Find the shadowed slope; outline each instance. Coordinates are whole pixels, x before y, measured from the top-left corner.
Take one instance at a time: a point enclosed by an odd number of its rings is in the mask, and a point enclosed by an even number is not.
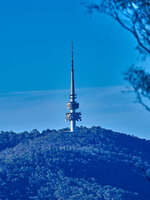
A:
[[[11,141],[16,145],[12,146],[8,145],[9,148],[4,148],[0,153],[0,198],[3,199],[37,199],[89,199],[100,199],[109,200],[112,198],[115,200],[127,200],[133,199],[138,200],[150,198],[150,194],[149,190],[150,186],[150,181],[149,181],[146,173],[150,170],[150,157],[148,153],[150,150],[150,142],[145,140],[140,139],[122,134],[117,133],[97,127],[89,129],[80,127],[76,134],[68,133],[66,128],[58,131],[52,130],[53,131],[48,130],[40,133],[35,130],[31,133],[27,133],[22,135],[22,140],[18,140],[21,136],[20,134],[12,133],[16,136]],[[16,140],[20,142],[15,143]]]

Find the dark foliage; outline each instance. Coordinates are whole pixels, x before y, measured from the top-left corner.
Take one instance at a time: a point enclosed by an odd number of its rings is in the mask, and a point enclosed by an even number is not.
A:
[[[87,6],[89,10],[90,13],[94,10],[107,14],[114,18],[120,25],[131,33],[136,39],[138,43],[140,50],[145,52],[146,53],[150,54],[150,0],[103,0],[95,1],[95,3],[88,3],[88,0],[87,1]]]
[[[0,199],[5,200],[19,200],[23,199],[46,200],[88,200],[86,199],[93,200],[143,200],[150,199],[150,180],[149,182],[150,174],[150,141],[144,140],[103,129],[99,127],[94,127],[90,129],[80,127],[77,132],[73,134],[64,129],[57,131],[53,130],[53,131],[48,130],[41,133],[34,131],[30,133],[14,134],[16,133],[3,132],[1,136],[0,134],[1,142],[5,144],[5,148],[1,148],[0,157]],[[6,142],[6,137],[12,143]]]
[[[99,0],[93,1],[91,4],[88,0],[84,2],[84,3],[90,12],[97,11],[101,13],[104,13],[110,16],[120,24],[121,26],[132,34],[136,40],[138,44],[137,48],[142,55],[146,56],[150,56],[150,0]],[[141,104],[146,110],[150,112],[149,99],[150,101],[150,79],[149,81],[150,74],[146,73],[144,69],[135,67],[131,67],[126,74],[125,78],[133,89],[137,97],[137,102]],[[148,103],[145,102],[145,97],[147,101],[148,99]],[[136,88],[137,84],[139,86],[140,84],[140,87]]]
[[[28,132],[24,132],[20,134],[17,134],[13,132],[3,132],[3,130],[0,134],[0,151],[4,150],[4,149],[13,147],[17,145],[18,143],[26,141],[28,139],[30,139],[40,136],[40,131],[39,133],[36,129],[32,131],[31,130],[30,135]]]
[[[146,110],[150,112],[150,108],[149,104],[150,98],[150,73],[145,72],[145,70],[141,68],[132,66],[132,67],[128,68],[130,69],[125,73],[125,80],[127,80],[135,93],[137,98],[136,98],[138,103],[139,103],[143,106],[144,106]]]

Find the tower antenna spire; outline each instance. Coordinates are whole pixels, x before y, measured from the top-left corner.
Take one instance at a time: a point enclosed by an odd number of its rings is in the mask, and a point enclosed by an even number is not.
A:
[[[72,60],[71,75],[71,87],[70,100],[68,104],[67,105],[67,106],[70,111],[69,113],[66,113],[66,120],[70,121],[70,130],[71,132],[75,132],[76,130],[76,121],[81,121],[81,113],[79,112],[75,112],[77,111],[75,110],[79,108],[79,103],[77,103],[75,99],[76,99],[75,89],[74,78],[74,52],[73,41],[72,44]]]
[[[74,49],[73,40],[72,42],[72,70],[74,66]]]
[[[75,90],[74,77],[74,52],[73,41],[72,43],[72,62],[71,75],[71,95],[70,96],[72,97],[72,101],[74,102],[76,94],[75,96]]]

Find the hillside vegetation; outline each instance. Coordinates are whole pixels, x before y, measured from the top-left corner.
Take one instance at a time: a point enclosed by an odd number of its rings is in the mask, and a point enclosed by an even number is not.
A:
[[[150,141],[114,132],[110,130],[106,130],[99,127],[93,127],[89,129],[84,127],[79,127],[76,133],[70,133],[66,128],[58,131],[54,130],[47,130],[40,133],[36,129],[29,133],[26,132],[18,134],[11,132],[1,132],[0,137],[0,200],[150,200]]]

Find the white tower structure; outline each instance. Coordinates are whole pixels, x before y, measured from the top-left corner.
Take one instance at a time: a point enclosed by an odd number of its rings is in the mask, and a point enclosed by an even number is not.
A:
[[[67,106],[70,111],[69,113],[66,113],[66,120],[69,121],[70,121],[70,132],[75,132],[76,130],[76,121],[81,121],[81,114],[80,112],[76,112],[76,109],[80,108],[79,107],[79,103],[76,102],[76,97],[77,99],[75,92],[74,76],[74,60],[73,43],[72,46],[72,60],[71,75],[71,87],[70,100],[68,104],[67,105]]]

